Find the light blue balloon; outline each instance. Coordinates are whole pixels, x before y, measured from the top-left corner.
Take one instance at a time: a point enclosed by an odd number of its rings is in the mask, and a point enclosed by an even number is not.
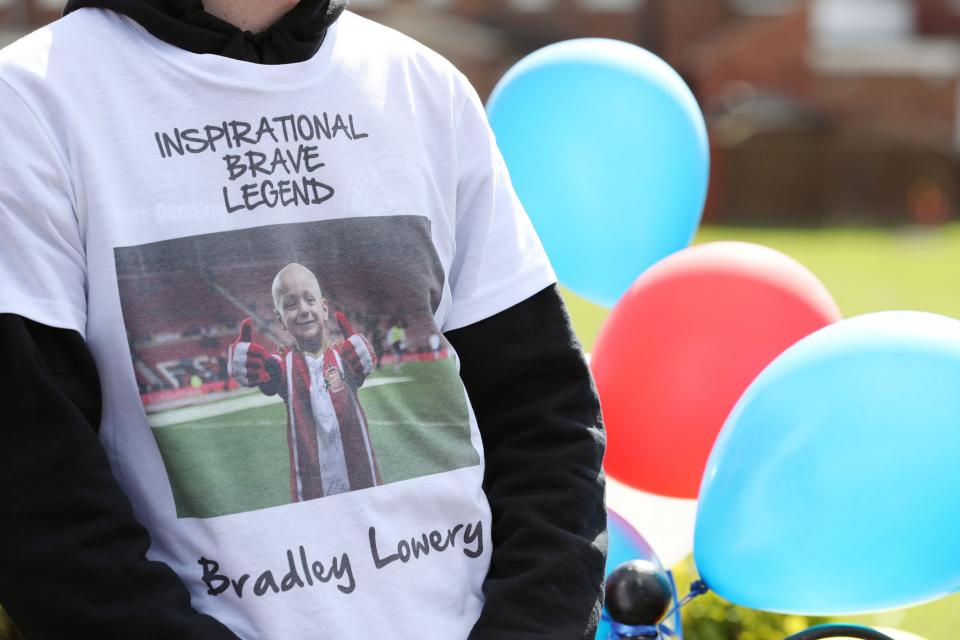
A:
[[[845,615],[907,606],[940,597],[960,588],[960,321],[928,313],[900,311],[869,314],[835,323],[796,343],[763,371],[736,405],[715,444],[702,483],[695,535],[695,560],[703,579],[721,596],[741,606],[787,613]]]
[[[515,65],[496,86],[486,108],[518,194],[542,240],[561,281],[583,297],[611,307],[644,270],[662,258],[689,245],[698,226],[705,200],[709,168],[709,154],[705,122],[693,95],[678,74],[657,56],[633,44],[607,39],[580,39],[556,43],[534,52]]]
[[[652,548],[638,531],[633,527],[621,516],[608,507],[608,552],[604,575],[608,576],[621,564],[634,560],[647,560],[662,570],[667,571]],[[681,618],[679,609],[665,622],[675,633],[674,637],[682,640]],[[612,630],[610,624],[603,619],[597,628],[596,640],[608,640]],[[674,589],[674,604],[677,604],[677,595]]]
[[[638,531],[621,516],[608,507],[608,552],[604,575],[608,575],[620,565],[633,560],[642,560],[649,561],[662,570],[665,569],[652,548]]]

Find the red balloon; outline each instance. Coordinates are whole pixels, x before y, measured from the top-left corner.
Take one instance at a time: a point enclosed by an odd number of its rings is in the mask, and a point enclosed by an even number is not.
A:
[[[681,498],[696,498],[711,446],[735,403],[757,375],[779,354],[803,337],[841,318],[840,311],[826,287],[804,265],[773,249],[744,242],[717,242],[691,247],[667,257],[643,273],[613,309],[598,337],[590,364],[599,391],[608,437],[605,470],[614,478],[643,491]]]

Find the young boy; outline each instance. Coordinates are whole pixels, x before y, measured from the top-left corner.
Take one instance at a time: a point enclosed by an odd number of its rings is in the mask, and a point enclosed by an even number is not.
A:
[[[345,339],[337,344],[330,344],[326,326],[329,310],[316,276],[302,264],[290,263],[277,273],[272,286],[276,317],[294,339],[294,347],[270,356],[263,346],[253,341],[253,324],[249,317],[242,322],[240,336],[229,349],[228,362],[230,373],[242,386],[257,387],[266,395],[279,394],[286,402],[288,425],[287,437],[290,450],[290,485],[292,502],[307,500],[382,484],[370,441],[367,424],[356,393],[376,364],[376,356],[366,338],[354,331],[343,313],[337,311],[336,318]]]

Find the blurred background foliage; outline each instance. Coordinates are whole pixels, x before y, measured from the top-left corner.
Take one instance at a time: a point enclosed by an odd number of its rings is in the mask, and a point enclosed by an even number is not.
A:
[[[811,617],[794,615],[782,616],[736,606],[709,592],[692,600],[683,610],[683,631],[687,640],[781,640],[790,635],[815,625],[827,622],[827,618]],[[698,576],[691,556],[672,569],[681,597],[687,593],[688,587]]]

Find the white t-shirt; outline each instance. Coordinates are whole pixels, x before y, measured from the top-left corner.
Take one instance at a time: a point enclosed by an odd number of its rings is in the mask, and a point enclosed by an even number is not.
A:
[[[170,564],[190,590],[194,608],[217,617],[244,639],[371,638],[450,640],[467,636],[483,605],[481,586],[490,561],[489,510],[482,488],[483,452],[477,426],[448,347],[437,355],[429,337],[489,317],[552,284],[556,279],[512,187],[475,91],[446,60],[402,35],[347,12],[331,27],[320,50],[307,62],[261,65],[180,50],[151,36],[134,21],[106,10],[86,7],[0,50],[0,283],[0,310],[84,334],[98,365],[104,396],[101,438],[117,478],[153,538],[150,557]],[[336,371],[310,371],[294,356],[284,374],[292,392],[271,394],[227,376],[224,357],[243,318],[252,317],[256,342],[273,354],[302,353],[321,331],[331,345],[348,338],[337,311],[378,349],[394,322],[408,331],[402,367],[376,367],[354,395],[333,396],[340,416],[351,410],[368,426],[379,484],[302,501],[292,468],[322,477],[319,461],[292,460],[302,440],[326,453],[302,425],[321,421],[308,393],[320,374],[338,390]],[[303,288],[300,310],[273,304],[279,270],[292,262],[306,266],[320,284]],[[354,474],[357,429],[338,434],[345,459],[333,475]]]

